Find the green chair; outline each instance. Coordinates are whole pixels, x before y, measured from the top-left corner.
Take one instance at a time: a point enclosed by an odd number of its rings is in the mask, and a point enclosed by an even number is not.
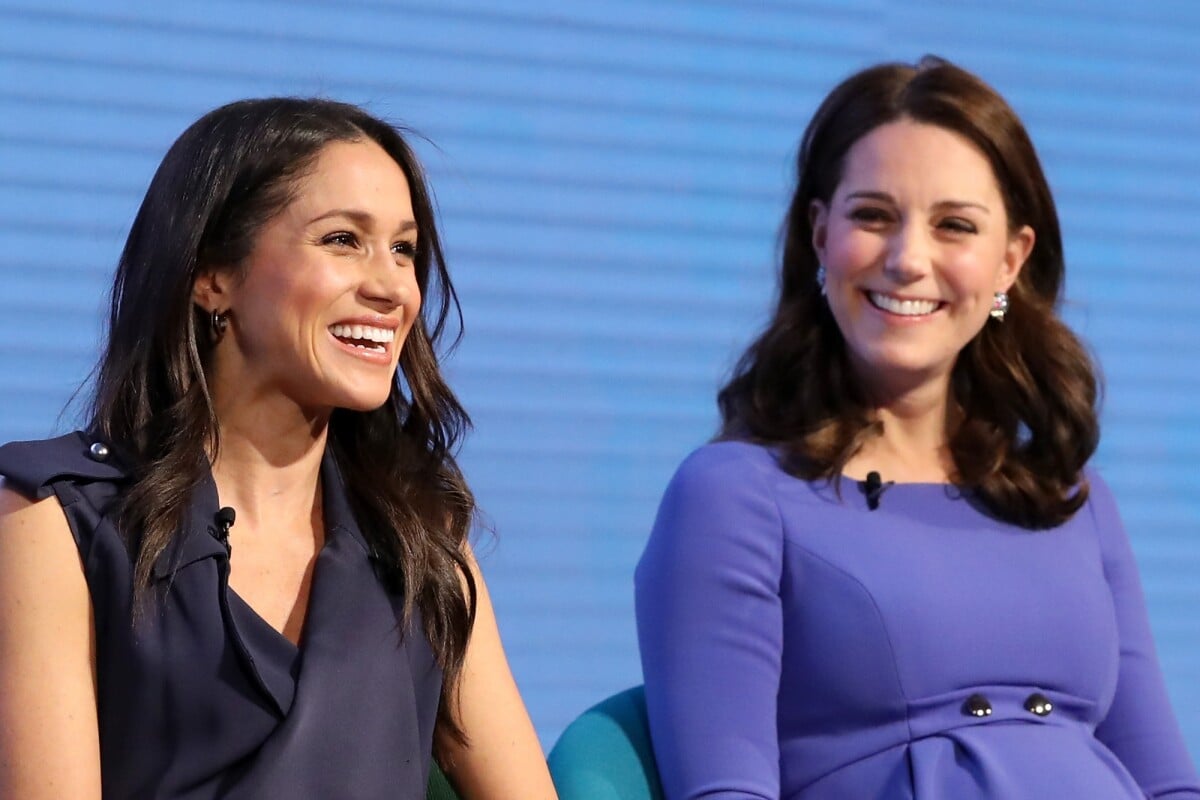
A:
[[[649,736],[643,686],[637,686],[610,697],[586,711],[569,725],[558,740],[547,759],[560,800],[664,800]]]
[[[461,800],[438,765],[435,760],[431,766],[426,800]]]

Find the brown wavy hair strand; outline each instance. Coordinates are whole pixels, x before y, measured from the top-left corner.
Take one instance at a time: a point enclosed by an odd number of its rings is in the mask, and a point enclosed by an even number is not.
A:
[[[844,80],[824,99],[802,137],[798,155],[796,188],[784,222],[778,304],[765,330],[744,352],[717,397],[723,423],[718,438],[739,438],[780,447],[785,468],[802,479],[834,478],[867,440],[883,431],[849,366],[843,337],[817,286],[810,209],[814,199],[828,204],[841,179],[845,156],[856,141],[883,124],[905,118],[951,130],[974,144],[988,158],[997,179],[1013,231],[1027,224],[1037,233],[1033,249],[1010,292],[1010,307],[1004,323],[990,322],[961,352],[952,371],[951,393],[962,420],[949,436],[958,484],[972,489],[992,514],[1029,529],[1053,527],[1068,519],[1087,500],[1088,488],[1082,470],[1098,444],[1096,369],[1085,347],[1058,317],[1065,268],[1060,229],[1054,201],[1033,145],[1019,118],[998,93],[976,76],[944,60],[927,56],[916,65],[884,64],[865,69]]]
[[[397,129],[352,105],[319,99],[271,98],[236,102],[211,111],[188,128],[171,147],[152,180],[121,255],[111,295],[107,342],[98,366],[90,427],[118,447],[132,469],[132,484],[117,511],[135,559],[135,590],[140,604],[148,597],[153,564],[179,529],[193,492],[220,446],[217,423],[204,374],[213,349],[207,312],[194,306],[191,286],[205,268],[240,268],[259,230],[288,204],[327,143],[372,140],[391,156],[407,176],[420,239],[414,267],[425,304],[403,347],[393,388],[385,405],[371,412],[335,411],[330,422],[328,445],[345,480],[353,509],[384,581],[404,595],[404,625],[416,609],[444,675],[438,727],[459,743],[466,741],[457,720],[457,687],[475,613],[476,593],[464,550],[476,506],[453,454],[471,421],[441,376],[435,348],[452,313],[462,325],[457,299],[444,262],[431,194],[416,156]]]

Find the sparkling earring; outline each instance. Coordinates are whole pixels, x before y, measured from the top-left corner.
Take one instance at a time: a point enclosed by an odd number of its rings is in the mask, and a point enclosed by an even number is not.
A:
[[[221,312],[215,309],[211,313],[210,322],[213,335],[216,340],[220,340],[228,327],[228,312]]]
[[[1004,319],[1009,307],[1009,298],[1007,292],[995,292],[992,307],[989,312],[990,317],[1002,322]]]
[[[826,269],[823,264],[819,264],[816,273],[816,282],[819,288],[820,293],[822,296],[826,296]]]

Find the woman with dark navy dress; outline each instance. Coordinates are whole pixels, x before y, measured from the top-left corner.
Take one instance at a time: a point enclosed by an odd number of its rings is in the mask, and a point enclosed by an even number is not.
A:
[[[1200,798],[1200,786],[1169,704],[1153,647],[1136,568],[1111,492],[1087,463],[1097,444],[1096,379],[1085,349],[1056,315],[1065,271],[1055,206],[1031,141],[1010,106],[979,78],[936,58],[914,66],[887,63],[844,80],[823,102],[801,140],[797,186],[786,221],[779,302],[765,332],[750,346],[719,396],[723,433],[684,461],[667,490],[637,575],[637,611],[650,729],[667,799],[1083,800]]]
[[[89,425],[78,434],[0,447],[0,796],[17,798],[424,798],[433,753],[464,798],[553,798],[540,747],[506,663],[487,590],[466,541],[474,504],[452,453],[469,420],[440,374],[434,349],[455,301],[441,253],[430,197],[418,162],[398,131],[355,107],[325,100],[270,99],[236,102],[201,117],[171,147],[151,184],[119,262]]]

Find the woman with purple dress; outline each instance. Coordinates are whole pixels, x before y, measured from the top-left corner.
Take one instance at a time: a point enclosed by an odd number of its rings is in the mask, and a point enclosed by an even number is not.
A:
[[[1110,491],[1087,463],[1098,443],[1096,376],[1085,349],[1058,317],[1065,266],[1055,206],[1031,141],[1010,106],[979,78],[937,58],[912,65],[885,64],[861,71],[837,86],[821,105],[801,140],[796,190],[786,219],[779,303],[765,331],[746,351],[719,396],[722,434],[687,458],[668,487],[636,578],[638,625],[652,740],[668,799],[909,798],[940,800],[1031,798],[1200,798],[1200,785],[1170,707],[1152,641],[1134,559]]]

